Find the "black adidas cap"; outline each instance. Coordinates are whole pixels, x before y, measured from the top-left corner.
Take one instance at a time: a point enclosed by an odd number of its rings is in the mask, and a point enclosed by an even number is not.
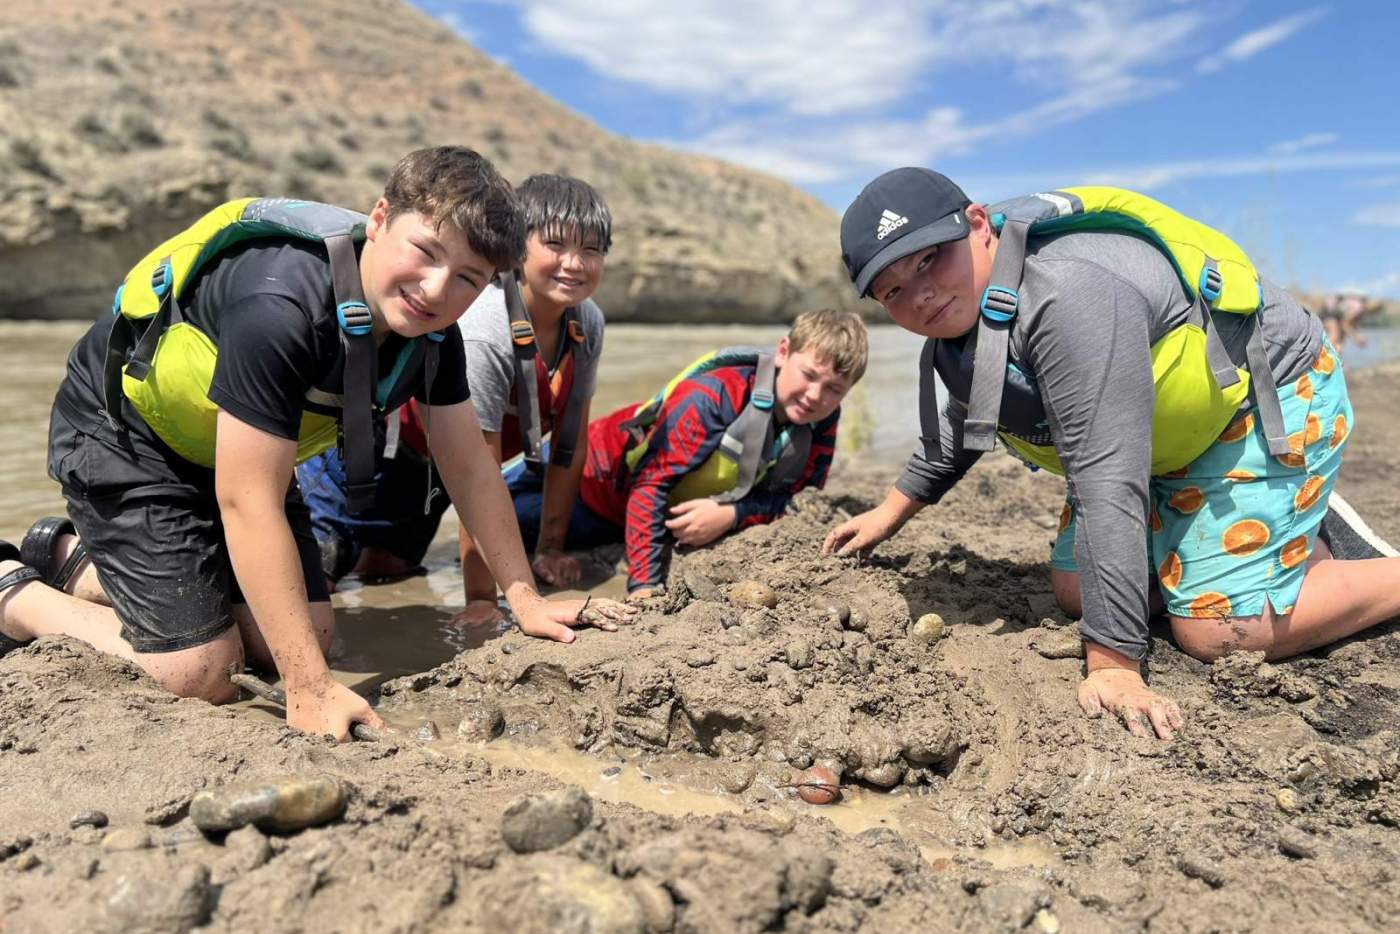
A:
[[[972,203],[962,189],[942,174],[924,168],[906,167],[886,172],[868,184],[845,212],[841,225],[841,244],[843,261],[859,296],[865,297],[873,280],[892,263],[929,246],[966,237],[969,231],[964,209]]]

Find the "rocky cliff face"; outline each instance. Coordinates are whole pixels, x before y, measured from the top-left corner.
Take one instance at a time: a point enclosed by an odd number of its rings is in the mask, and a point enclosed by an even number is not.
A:
[[[223,199],[248,195],[288,195],[368,209],[394,161],[410,148],[447,143],[477,147],[514,181],[541,170],[587,178],[608,198],[616,219],[615,246],[599,299],[613,321],[774,321],[813,306],[855,304],[839,263],[836,216],[826,206],[782,181],[728,164],[618,138],[533,89],[436,20],[395,0],[10,0],[0,13],[0,317],[90,317],[109,304],[116,284],[143,251]]]

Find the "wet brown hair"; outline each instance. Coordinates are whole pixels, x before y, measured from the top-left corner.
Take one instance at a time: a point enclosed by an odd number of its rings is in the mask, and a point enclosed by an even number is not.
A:
[[[858,315],[853,312],[821,309],[801,313],[793,322],[787,335],[790,352],[807,351],[828,363],[836,373],[854,384],[864,375],[868,361],[868,341],[866,329]]]
[[[472,250],[499,270],[512,269],[524,262],[526,239],[524,213],[510,185],[486,158],[470,148],[459,146],[443,146],[416,150],[407,154],[395,165],[385,186],[383,196],[388,206],[386,224],[402,213],[416,212],[439,227],[448,222],[463,232]]]

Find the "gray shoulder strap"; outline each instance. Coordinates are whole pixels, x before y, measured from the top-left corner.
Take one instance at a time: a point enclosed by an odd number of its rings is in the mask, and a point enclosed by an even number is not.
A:
[[[342,411],[343,451],[346,479],[347,507],[352,514],[361,514],[373,505],[376,485],[376,472],[374,390],[377,380],[377,354],[372,335],[372,317],[364,298],[352,234],[344,233],[326,238],[337,316],[344,353],[343,382],[344,407]]]
[[[964,425],[963,446],[968,450],[991,451],[996,438],[1008,358],[1009,332],[1017,312],[1029,223],[1008,218],[1002,226],[989,283],[980,301],[980,317],[976,338],[973,375],[967,418]]]
[[[516,371],[517,420],[520,428],[523,456],[530,469],[538,473],[543,467],[541,452],[541,419],[535,359],[538,351],[533,328],[514,274],[508,271],[499,276],[507,307]]]
[[[754,486],[762,461],[773,440],[773,407],[775,403],[774,389],[776,370],[773,354],[764,352],[759,355],[749,402],[739,416],[726,431],[721,441],[721,452],[738,463],[738,476],[736,484],[732,489],[712,498],[718,503],[731,503],[743,498]]]

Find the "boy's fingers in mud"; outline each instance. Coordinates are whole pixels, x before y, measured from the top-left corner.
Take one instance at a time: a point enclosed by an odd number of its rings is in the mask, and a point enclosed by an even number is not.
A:
[[[550,603],[535,608],[519,617],[519,624],[522,632],[533,637],[544,638],[563,643],[572,643],[577,637],[575,633],[565,622],[572,622],[578,609],[569,612],[556,609],[562,604]]]
[[[324,680],[301,690],[288,690],[287,722],[289,726],[307,733],[329,735],[339,743],[348,739],[351,723],[363,723],[377,730],[384,730],[385,724],[364,698],[327,676]]]
[[[568,586],[577,582],[581,575],[581,568],[577,559],[561,551],[552,549],[544,550],[537,550],[531,566],[536,576],[549,585],[558,586]]]
[[[1097,718],[1103,716],[1104,710],[1097,692],[1087,681],[1083,681],[1079,686],[1077,693],[1078,702],[1085,715],[1091,718]]]

